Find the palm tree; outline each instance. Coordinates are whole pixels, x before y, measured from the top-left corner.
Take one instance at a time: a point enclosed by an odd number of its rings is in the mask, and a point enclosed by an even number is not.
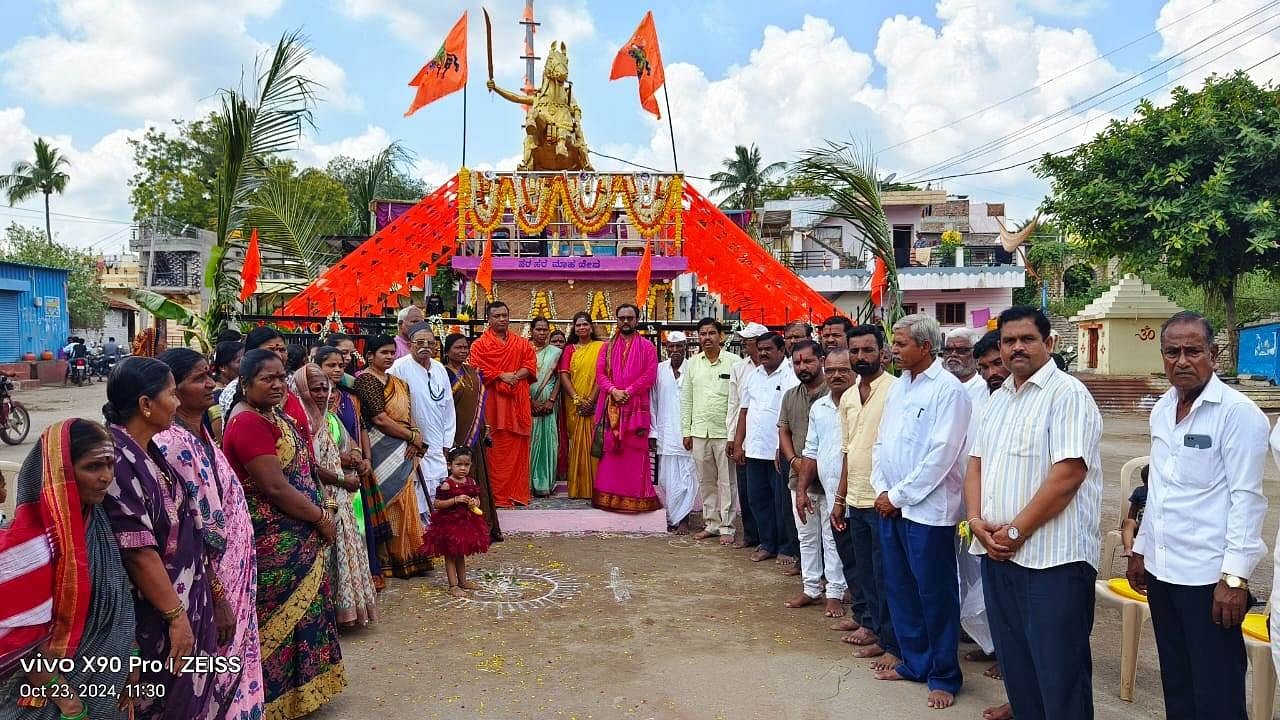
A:
[[[353,197],[353,210],[359,219],[357,233],[365,235],[373,235],[373,217],[369,207],[373,200],[379,197],[387,183],[399,170],[401,166],[412,161],[413,154],[398,141],[394,141],[370,159],[361,163],[362,169]]]
[[[711,196],[727,195],[720,206],[748,210],[754,210],[761,196],[761,188],[769,183],[773,176],[785,169],[787,163],[777,162],[764,166],[759,148],[753,143],[749,148],[741,145],[735,147],[734,156],[721,162],[724,170],[710,175],[710,180],[716,184],[711,190]]]
[[[0,190],[5,190],[10,207],[27,199],[38,192],[43,193],[45,209],[46,231],[49,241],[52,242],[50,215],[50,195],[54,193],[63,194],[70,177],[64,170],[70,164],[67,158],[42,138],[38,138],[34,144],[35,162],[21,161],[14,163],[12,174],[0,176]]]
[[[877,171],[874,155],[869,149],[852,143],[828,141],[825,146],[805,151],[794,165],[801,178],[827,189],[827,196],[832,206],[824,211],[827,215],[844,219],[862,230],[864,243],[878,260],[882,262],[887,272],[883,320],[888,330],[901,313],[898,297],[898,283],[891,230],[884,211],[882,201],[883,183]],[[868,299],[867,316],[872,309]]]
[[[205,276],[205,285],[214,298],[205,317],[205,331],[212,337],[237,307],[241,277],[230,261],[228,249],[250,235],[244,227],[256,193],[270,180],[270,158],[295,148],[304,123],[311,124],[316,84],[299,72],[309,54],[304,37],[297,31],[283,35],[270,55],[256,62],[256,86],[251,89],[224,89],[221,93],[222,107],[213,115],[221,156],[215,188],[217,203],[216,243],[211,252]]]

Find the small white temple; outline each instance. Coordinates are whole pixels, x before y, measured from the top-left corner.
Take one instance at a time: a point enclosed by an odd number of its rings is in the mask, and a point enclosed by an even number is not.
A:
[[[1159,330],[1162,322],[1182,309],[1133,274],[1128,274],[1069,320],[1078,325],[1078,346],[1080,350],[1077,366],[1080,371],[1109,375],[1147,375],[1163,371],[1159,350]]]

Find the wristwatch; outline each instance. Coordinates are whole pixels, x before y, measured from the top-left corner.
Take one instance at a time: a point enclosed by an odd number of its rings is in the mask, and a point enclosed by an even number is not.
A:
[[[1010,525],[1008,528],[1007,534],[1010,540],[1014,541],[1018,541],[1023,536],[1016,526]]]
[[[1248,589],[1248,579],[1226,573],[1222,573],[1222,581],[1231,589]]]

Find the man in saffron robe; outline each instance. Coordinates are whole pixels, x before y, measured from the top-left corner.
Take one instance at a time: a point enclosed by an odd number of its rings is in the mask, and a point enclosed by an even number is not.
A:
[[[651,426],[651,407],[650,392],[657,379],[657,354],[655,346],[637,333],[639,311],[633,304],[622,304],[616,310],[617,332],[601,352],[597,364],[597,377],[601,395],[595,419],[605,423],[603,451],[593,492],[593,507],[620,512],[646,512],[662,508],[653,486],[649,457],[648,438]]]
[[[488,329],[471,346],[469,362],[480,372],[488,392],[485,413],[492,441],[488,466],[490,486],[495,506],[510,508],[516,504],[529,505],[531,497],[530,456],[532,425],[530,382],[537,374],[537,356],[532,344],[523,337],[509,333],[510,311],[505,303],[496,300],[487,307]]]

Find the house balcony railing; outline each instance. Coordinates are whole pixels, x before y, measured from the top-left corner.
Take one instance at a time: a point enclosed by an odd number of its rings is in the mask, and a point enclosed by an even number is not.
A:
[[[806,270],[830,270],[833,266],[833,260],[830,253],[820,250],[794,251],[780,251],[774,250],[773,254],[778,261],[793,271]]]

